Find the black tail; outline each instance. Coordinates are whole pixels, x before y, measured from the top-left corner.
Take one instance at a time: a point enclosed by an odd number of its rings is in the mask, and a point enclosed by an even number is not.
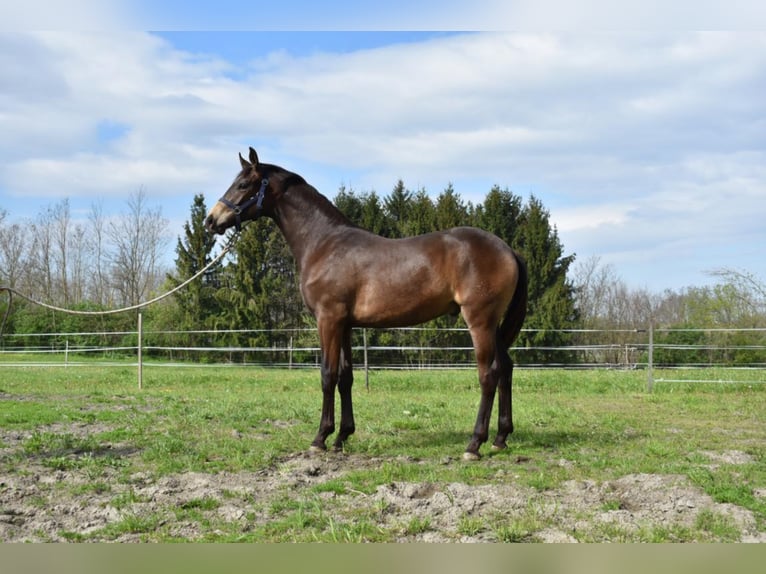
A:
[[[519,273],[515,291],[499,329],[499,337],[506,349],[510,347],[520,333],[527,311],[528,289],[528,278],[526,262],[518,253],[514,252],[517,263]]]

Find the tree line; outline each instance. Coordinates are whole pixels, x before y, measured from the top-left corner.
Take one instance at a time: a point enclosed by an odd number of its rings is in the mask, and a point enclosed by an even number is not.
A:
[[[766,306],[766,283],[750,272],[729,268],[709,271],[717,283],[705,286],[690,286],[680,290],[667,289],[655,294],[645,289],[631,289],[619,276],[612,265],[603,263],[600,257],[595,256],[574,265],[572,275],[582,330],[610,330],[598,334],[598,344],[613,344],[613,355],[607,360],[614,363],[626,362],[624,356],[617,356],[633,345],[634,353],[640,352],[637,343],[646,343],[647,334],[636,330],[654,326],[655,364],[738,365],[766,366]],[[579,344],[595,343],[596,335],[585,332],[577,336]]]
[[[566,253],[548,211],[538,197],[523,197],[494,185],[479,204],[465,201],[451,184],[434,198],[425,189],[409,190],[400,179],[386,196],[341,187],[333,199],[336,206],[355,224],[387,237],[404,237],[457,226],[474,225],[498,235],[526,258],[529,272],[529,304],[525,328],[515,346],[525,349],[516,359],[523,363],[639,362],[640,344],[647,335],[635,332],[650,325],[679,328],[676,332],[658,333],[657,344],[712,346],[721,342],[732,348],[724,360],[735,364],[764,362],[762,333],[685,332],[684,327],[762,327],[766,322],[766,288],[757,277],[738,270],[718,270],[719,285],[656,293],[627,287],[611,266],[595,257],[575,263],[575,254]],[[0,283],[63,307],[97,310],[132,305],[170,289],[206,266],[219,253],[216,239],[203,228],[208,208],[201,193],[193,198],[190,215],[176,241],[174,268],[164,270],[160,262],[169,244],[165,234],[167,223],[160,209],[149,205],[143,188],[128,198],[125,212],[108,218],[96,203],[85,222],[73,223],[67,199],[44,209],[33,222],[12,223],[0,208]],[[316,346],[313,318],[305,310],[298,291],[295,266],[284,239],[272,221],[264,219],[247,225],[224,260],[172,297],[143,310],[150,345],[158,347],[242,347],[275,348]],[[10,313],[5,334],[118,331],[135,330],[134,313],[104,318],[65,315],[17,301]],[[460,317],[441,317],[428,325],[442,329],[400,332],[370,330],[367,334],[369,346],[472,347]],[[709,350],[661,350],[659,362],[701,362],[718,360]],[[466,352],[456,351],[414,357],[388,350],[387,362],[470,360]],[[595,343],[612,345],[593,357],[565,348]],[[221,360],[221,354],[175,351],[176,358]],[[283,351],[263,354],[258,359],[285,361]],[[99,344],[99,334],[85,337],[82,344]],[[314,354],[296,354],[295,361],[314,361]],[[1,301],[0,312],[5,312],[6,301]],[[225,359],[237,360],[234,352]]]
[[[433,200],[424,188],[412,192],[399,180],[390,193],[382,198],[375,192],[359,193],[341,186],[333,202],[354,224],[384,236],[394,238],[420,234],[451,227],[471,225],[493,232],[518,250],[527,261],[529,272],[529,310],[526,327],[534,330],[523,333],[519,344],[526,347],[559,346],[565,343],[561,329],[574,327],[578,320],[573,288],[566,275],[575,256],[566,254],[547,210],[534,195],[525,202],[511,191],[494,186],[478,206],[463,200],[451,184]],[[243,230],[229,261],[202,277],[200,282],[177,297],[173,323],[190,330],[219,329],[254,329],[258,332],[228,334],[228,344],[256,347],[285,347],[291,336],[296,347],[315,340],[315,334],[300,331],[315,324],[301,302],[294,263],[283,237],[271,221],[264,219],[252,223]],[[208,210],[202,195],[194,197],[191,216],[176,244],[176,271],[168,279],[173,286],[203,268],[214,257],[215,242],[204,229],[204,218]],[[464,326],[460,317],[442,317],[431,322],[429,326],[455,330],[398,332],[369,330],[368,341],[369,346],[471,347],[470,335],[456,328]],[[451,361],[461,353],[438,353],[443,361]],[[290,332],[274,332],[273,329],[295,329]]]
[[[162,255],[168,244],[166,233],[168,222],[162,215],[160,208],[149,205],[146,191],[142,187],[128,198],[125,209],[121,214],[108,216],[99,202],[93,204],[84,221],[74,221],[68,198],[42,208],[33,220],[11,223],[6,210],[0,208],[0,285],[12,288],[34,299],[61,307],[79,310],[102,310],[138,304],[162,286],[165,274],[162,264]],[[56,313],[26,302],[16,302],[7,318],[6,333],[72,332],[107,328],[104,320]],[[119,330],[135,323],[129,316],[116,316],[109,320],[109,329]],[[2,301],[0,309],[5,314],[7,301]]]

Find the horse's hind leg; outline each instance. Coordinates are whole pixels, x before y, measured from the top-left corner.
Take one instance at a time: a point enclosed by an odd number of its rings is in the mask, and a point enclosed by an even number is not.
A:
[[[487,441],[489,434],[489,424],[499,378],[495,363],[495,328],[484,325],[480,326],[472,325],[466,316],[474,346],[481,390],[481,398],[477,418],[472,437],[463,456],[467,460],[476,460],[480,459],[479,448]]]
[[[499,341],[496,348],[496,355],[493,367],[498,373],[498,432],[492,446],[492,450],[502,450],[507,447],[506,440],[508,435],[513,432],[512,411],[512,383],[513,363],[508,354],[500,345]]]

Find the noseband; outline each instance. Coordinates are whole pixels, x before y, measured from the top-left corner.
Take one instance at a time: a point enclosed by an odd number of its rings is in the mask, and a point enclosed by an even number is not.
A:
[[[261,211],[266,189],[268,187],[269,181],[266,177],[261,180],[261,185],[259,190],[256,195],[244,201],[242,204],[238,205],[223,197],[221,197],[218,201],[228,207],[234,212],[236,219],[235,224],[237,231],[241,231],[241,222],[242,224],[241,214],[251,208],[254,204],[256,208],[256,218],[259,216]]]

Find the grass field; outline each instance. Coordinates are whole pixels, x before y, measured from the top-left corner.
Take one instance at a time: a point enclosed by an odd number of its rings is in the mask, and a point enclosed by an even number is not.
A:
[[[369,392],[358,376],[354,394],[357,431],[343,452],[310,457],[305,452],[317,429],[321,400],[318,372],[214,367],[144,368],[144,390],[137,390],[135,368],[90,366],[62,368],[0,367],[0,540],[141,541],[410,541],[766,541],[766,386],[755,382],[763,373],[747,371],[739,384],[659,383],[647,394],[645,373],[638,371],[555,371],[517,370],[514,382],[514,432],[507,449],[471,464],[460,460],[475,419],[479,396],[474,371],[372,371]],[[695,378],[721,378],[716,372],[694,373]]]

